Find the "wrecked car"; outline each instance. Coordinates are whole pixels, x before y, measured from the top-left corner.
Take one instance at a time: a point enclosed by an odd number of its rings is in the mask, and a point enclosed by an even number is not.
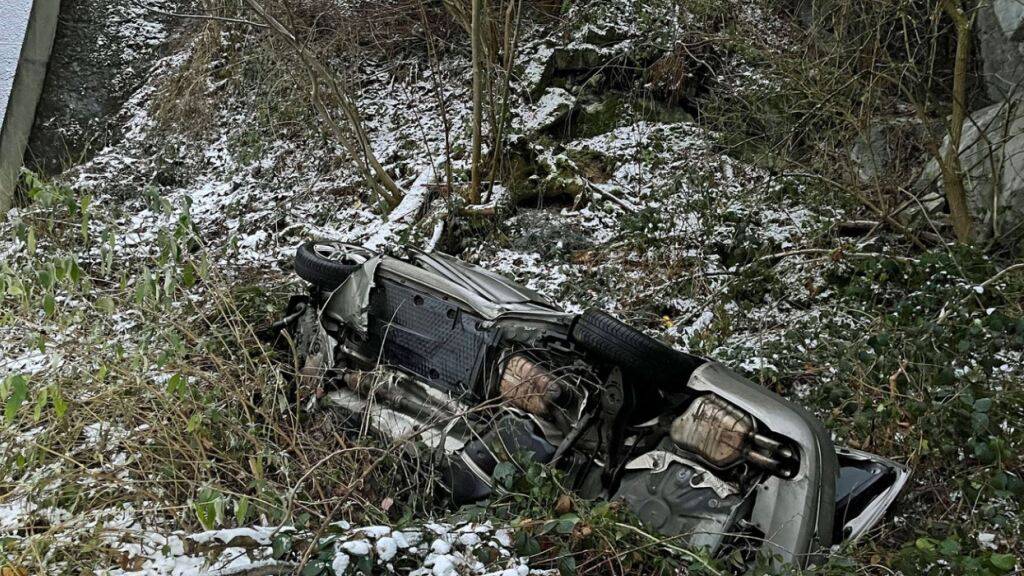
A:
[[[292,333],[301,381],[327,389],[326,399],[357,417],[376,434],[393,441],[413,441],[437,454],[441,479],[455,505],[481,501],[502,490],[492,477],[499,462],[525,458],[559,469],[575,491],[585,498],[619,499],[652,531],[677,538],[715,554],[763,549],[784,561],[804,566],[839,543],[860,537],[880,520],[910,475],[907,467],[862,451],[835,447],[827,430],[809,412],[716,362],[678,351],[597,309],[569,314],[542,296],[499,275],[443,254],[412,251],[410,258],[397,258],[353,245],[334,242],[309,242],[298,248],[294,264],[297,274],[311,285],[308,294],[292,297],[286,317],[277,324]]]

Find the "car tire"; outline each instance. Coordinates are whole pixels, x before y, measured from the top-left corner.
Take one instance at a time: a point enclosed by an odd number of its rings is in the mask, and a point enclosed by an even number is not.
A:
[[[673,389],[684,386],[695,369],[705,363],[704,359],[676,350],[632,327],[625,324],[602,310],[590,308],[577,317],[571,332],[572,339],[584,350],[620,368],[625,372],[640,376],[660,387]]]
[[[334,290],[339,286],[355,271],[361,267],[366,260],[373,256],[372,252],[361,247],[340,243],[314,241],[305,243],[297,249],[294,262],[295,271],[300,277],[324,290]]]

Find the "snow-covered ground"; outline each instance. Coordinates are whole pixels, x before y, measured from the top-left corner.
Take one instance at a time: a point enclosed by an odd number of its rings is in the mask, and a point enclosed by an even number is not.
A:
[[[217,385],[238,386],[211,357],[242,364],[241,355],[200,350],[209,343],[195,329],[224,338],[226,323],[244,324],[283,308],[294,248],[312,236],[369,244],[387,250],[430,246],[439,222],[452,222],[443,193],[445,149],[455,147],[452,170],[464,182],[469,108],[467,58],[458,52],[405,76],[368,61],[355,68],[358,101],[375,153],[408,194],[406,207],[384,216],[365,193],[341,146],[315,130],[315,116],[301,103],[300,126],[266,121],[267,95],[257,90],[231,90],[210,75],[208,121],[191,133],[167,129],[158,116],[166,83],[188,65],[198,46],[196,39],[153,65],[151,76],[122,110],[124,137],[58,179],[71,191],[72,209],[61,198],[16,209],[0,228],[0,293],[7,308],[0,317],[0,397],[25,396],[0,436],[0,551],[13,566],[103,574],[229,574],[276,561],[299,562],[281,547],[308,544],[317,529],[276,526],[268,517],[239,515],[240,495],[224,490],[205,509],[199,487],[182,487],[183,478],[199,478],[220,464],[200,427],[216,425],[216,414],[174,414],[177,394],[208,394],[211,407],[243,397],[214,395]],[[599,305],[670,343],[709,354],[798,398],[850,378],[841,350],[862,340],[885,312],[857,310],[831,283],[831,276],[861,274],[855,262],[904,258],[890,245],[839,238],[832,230],[846,210],[823,201],[806,183],[722,155],[718,136],[691,122],[645,119],[632,111],[602,134],[576,138],[544,133],[546,122],[576,101],[570,87],[536,93],[558,52],[619,58],[637,46],[672,38],[646,38],[652,21],[632,5],[611,3],[607,11],[583,15],[565,35],[534,29],[525,35],[521,72],[514,81],[512,142],[545,134],[535,154],[542,172],[529,185],[539,190],[574,189],[576,195],[530,198],[447,246],[466,259],[517,279],[573,311]],[[514,530],[498,524],[414,519],[400,528],[331,522],[306,560],[341,575],[362,567],[416,574],[539,574],[514,548]],[[148,468],[171,465],[140,455],[163,442],[172,426],[199,456],[183,477]],[[736,90],[776,90],[776,81],[740,60],[718,80]],[[736,16],[748,27],[761,22],[767,47],[782,43],[783,28],[745,2]],[[253,470],[289,453],[246,455],[233,472],[254,481],[242,488],[261,498]],[[227,293],[249,287],[276,300],[224,314]],[[1022,377],[1022,352],[1008,345],[997,354],[1005,382]],[[252,40],[224,34],[223,53],[253,51]],[[970,296],[974,286],[962,278],[941,278],[935,283]],[[274,381],[265,366],[243,373],[256,386]],[[217,525],[241,527],[196,531],[198,509]],[[915,437],[892,438],[892,450],[916,451]],[[977,369],[981,360],[966,353],[956,368],[965,374]],[[138,413],[132,403],[117,395],[121,387],[140,393]],[[669,22],[689,26],[694,16],[676,13]],[[408,206],[428,215],[417,223]],[[77,560],[77,549],[98,549]],[[211,486],[224,478],[208,473]]]

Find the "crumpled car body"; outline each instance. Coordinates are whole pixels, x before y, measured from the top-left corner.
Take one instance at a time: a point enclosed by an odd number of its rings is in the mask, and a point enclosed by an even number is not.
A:
[[[292,297],[286,318],[278,324],[292,332],[300,363],[299,382],[329,388],[327,399],[385,438],[425,447],[438,458],[437,472],[454,505],[485,500],[503,489],[493,476],[499,462],[536,461],[562,470],[569,485],[583,497],[622,500],[647,528],[718,555],[738,549],[750,559],[760,549],[783,561],[806,566],[835,545],[860,537],[879,522],[909,477],[908,468],[878,456],[833,445],[830,434],[811,413],[720,364],[673,349],[595,308],[579,314],[566,312],[542,296],[499,275],[442,254],[412,251],[408,259],[395,258],[355,246],[331,242],[310,242],[296,252],[295,271],[312,285],[308,295]]]

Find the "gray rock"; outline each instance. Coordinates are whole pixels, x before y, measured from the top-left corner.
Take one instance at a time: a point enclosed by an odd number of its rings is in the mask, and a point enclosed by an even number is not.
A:
[[[888,140],[888,126],[877,122],[871,124],[867,131],[857,139],[850,153],[851,159],[854,163],[857,177],[861,182],[866,183],[874,182],[890,171],[892,155]]]
[[[1008,39],[1018,42],[1024,41],[1024,0],[992,0],[991,7],[1004,34]]]
[[[975,22],[975,31],[984,77],[986,92],[991,101],[1000,102],[1010,98],[1018,98],[1024,94],[1024,31],[1024,0],[994,0],[990,3],[982,3]]]
[[[933,134],[942,135],[942,121],[936,121],[927,126],[917,118],[912,116],[879,118],[872,121],[864,132],[856,140],[850,152],[850,158],[852,162],[855,175],[859,181],[865,184],[893,181],[905,182],[908,172],[919,165],[923,142],[929,137],[929,127]]]
[[[521,85],[524,91],[532,97],[537,98],[541,95],[549,80],[552,72],[552,65],[554,49],[545,43],[539,43],[524,50],[524,56],[520,64],[522,71],[520,78]]]
[[[564,118],[574,107],[576,98],[564,89],[550,86],[535,104],[526,108],[514,122],[514,126],[526,134],[534,134],[552,126]]]
[[[960,149],[960,157],[965,176],[968,207],[972,216],[975,241],[981,242],[996,239],[1008,245],[1024,237],[1024,99],[996,104],[975,112],[965,121]],[[943,191],[941,176],[937,161],[931,160],[913,189],[919,193],[932,194],[929,210],[940,208]],[[942,149],[944,154],[950,143],[947,136]]]

